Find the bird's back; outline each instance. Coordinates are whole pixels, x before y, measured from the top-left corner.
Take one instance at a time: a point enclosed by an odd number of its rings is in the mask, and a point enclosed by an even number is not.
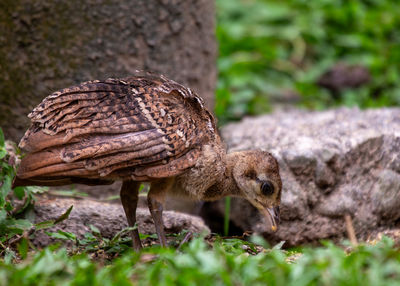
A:
[[[162,76],[138,74],[132,77],[121,79],[110,79],[102,81],[92,81],[58,91],[45,98],[29,115],[32,123],[20,143],[20,147],[29,152],[23,159],[17,173],[16,185],[36,184],[49,185],[60,185],[74,182],[92,184],[106,183],[118,179],[129,179],[143,181],[179,175],[195,164],[204,144],[219,140],[213,116],[203,105],[202,99],[187,88]]]

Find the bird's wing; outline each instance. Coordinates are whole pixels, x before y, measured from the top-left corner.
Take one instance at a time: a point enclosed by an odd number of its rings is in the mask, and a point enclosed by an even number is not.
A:
[[[21,163],[17,175],[21,178],[67,177],[106,178],[116,179],[129,177],[135,180],[144,180],[178,175],[195,164],[202,145],[216,139],[215,121],[212,116],[203,106],[202,100],[190,90],[177,83],[162,77],[143,75],[122,79],[110,79],[103,81],[92,81],[56,92],[47,97],[29,114],[32,124],[20,142],[20,147],[28,151]]]

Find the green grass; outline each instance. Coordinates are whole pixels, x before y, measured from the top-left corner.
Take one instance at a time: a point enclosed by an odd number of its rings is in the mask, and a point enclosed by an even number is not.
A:
[[[312,109],[322,109],[339,105],[369,107],[400,105],[400,28],[400,2],[392,0],[353,0],[349,1],[333,0],[314,1],[296,0],[217,0],[219,55],[218,62],[219,75],[216,105],[216,113],[222,123],[240,118],[245,115],[265,113],[271,109],[271,101],[281,98],[284,93],[297,93],[300,97],[300,105]],[[372,80],[362,88],[342,91],[337,99],[333,98],[328,91],[314,84],[321,74],[338,62],[363,65],[370,71]]]
[[[33,254],[26,259],[17,263],[10,261],[0,261],[0,285],[162,285],[329,285],[397,285],[400,278],[400,252],[394,247],[391,240],[385,239],[376,245],[362,245],[347,253],[341,248],[330,243],[326,243],[321,247],[303,249],[301,254],[294,259],[290,258],[295,254],[278,249],[267,250],[255,255],[249,255],[243,248],[244,242],[237,240],[220,240],[215,242],[212,248],[207,245],[202,238],[198,238],[186,245],[180,252],[173,249],[149,248],[139,253],[129,251],[111,261],[95,261],[86,254],[69,255],[64,248],[57,250],[50,247]]]

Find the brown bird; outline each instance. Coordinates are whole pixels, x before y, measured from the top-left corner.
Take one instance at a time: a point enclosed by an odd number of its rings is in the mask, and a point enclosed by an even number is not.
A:
[[[95,80],[58,91],[48,96],[28,115],[33,122],[18,145],[27,152],[20,165],[13,186],[30,185],[46,185],[50,186],[80,183],[91,185],[108,184],[116,180],[123,180],[120,196],[129,226],[135,226],[139,187],[142,182],[150,182],[151,186],[148,196],[148,204],[161,245],[166,247],[166,241],[162,219],[163,203],[167,194],[190,197],[201,200],[214,200],[227,196],[235,196],[245,198],[265,215],[273,231],[277,229],[282,184],[277,161],[270,153],[260,150],[236,152],[227,154],[216,128],[216,123],[211,113],[204,107],[202,99],[191,90],[163,76],[139,73],[134,76],[122,79]],[[134,249],[139,250],[142,246],[137,228],[131,233]]]

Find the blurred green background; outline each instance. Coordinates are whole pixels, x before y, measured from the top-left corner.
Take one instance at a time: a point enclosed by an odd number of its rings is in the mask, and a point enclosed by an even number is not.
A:
[[[285,104],[315,109],[324,109],[341,105],[350,106],[358,106],[362,108],[400,105],[400,1],[380,0],[320,0],[316,1],[296,0],[217,0],[217,35],[219,43],[219,56],[218,60],[219,76],[216,105],[216,113],[221,123],[239,119],[246,115],[254,115],[268,112],[278,104]],[[338,81],[345,81],[355,73],[354,68],[361,69],[364,81],[356,87],[346,87],[346,82],[339,88],[330,90],[318,84],[320,78],[337,64],[347,66],[347,72],[338,72],[345,78]]]

